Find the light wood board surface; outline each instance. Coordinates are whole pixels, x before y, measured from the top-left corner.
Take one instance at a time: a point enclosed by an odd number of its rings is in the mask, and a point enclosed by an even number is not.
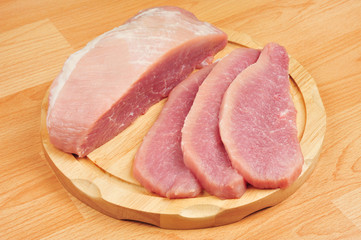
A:
[[[226,239],[359,239],[361,235],[361,174],[361,95],[358,91],[361,87],[361,46],[359,42],[361,38],[361,2],[357,1],[181,1],[109,1],[91,0],[69,1],[41,0],[37,1],[19,0],[0,1],[0,146],[0,239]],[[199,18],[217,26],[247,33],[262,44],[273,41],[285,46],[290,54],[306,68],[317,83],[327,113],[327,130],[320,158],[312,175],[296,192],[280,204],[253,214],[238,222],[220,227],[192,230],[169,230],[131,221],[117,220],[99,213],[70,195],[61,185],[48,165],[41,148],[40,125],[41,102],[51,82],[60,70],[66,58],[96,36],[117,26],[143,8],[169,4],[179,6],[191,11]]]

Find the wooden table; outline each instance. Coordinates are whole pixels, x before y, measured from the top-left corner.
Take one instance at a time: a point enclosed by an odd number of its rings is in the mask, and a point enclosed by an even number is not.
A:
[[[0,2],[0,194],[0,239],[174,239],[361,239],[361,233],[361,44],[361,1],[241,1],[167,1],[153,0],[147,1],[85,0],[73,1],[37,0],[9,0]],[[171,4],[182,7],[192,12],[199,18],[222,28],[228,28],[249,34],[257,41],[263,43],[275,41],[286,47],[289,53],[307,69],[317,82],[327,115],[327,129],[321,156],[315,170],[305,184],[286,200],[278,205],[255,213],[236,223],[220,227],[194,230],[167,230],[141,223],[113,219],[92,209],[69,194],[59,182],[47,164],[41,147],[40,132],[40,118],[41,102],[47,89],[60,70],[66,58],[96,36],[121,24],[140,10],[148,7]]]

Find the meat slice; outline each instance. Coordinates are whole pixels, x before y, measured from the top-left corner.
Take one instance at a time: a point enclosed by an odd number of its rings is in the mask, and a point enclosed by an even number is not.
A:
[[[86,47],[70,56],[64,65],[62,71],[54,81],[50,89],[47,123],[50,139],[53,145],[66,152],[74,153],[82,157],[114,137],[132,123],[138,116],[142,114],[152,105],[168,95],[171,90],[191,73],[196,66],[205,64],[211,60],[214,54],[224,48],[227,43],[227,38],[226,34],[209,24],[198,20],[193,14],[177,7],[160,7],[142,11],[123,25],[108,32],[91,41]]]
[[[196,197],[202,190],[196,178],[184,164],[181,146],[181,131],[186,117],[191,107],[196,94],[200,85],[214,66],[210,65],[196,72],[176,86],[171,92],[158,118],[145,137],[136,155],[133,165],[133,175],[143,186],[151,192],[155,192],[161,196],[171,198],[177,198]]]
[[[299,143],[297,138],[296,111],[289,92],[290,88],[288,72],[289,59],[286,50],[277,44],[271,43],[264,47],[257,62],[242,72],[232,83],[224,95],[220,115],[220,134],[233,166],[242,174],[246,181],[258,188],[284,188],[288,186],[298,177],[302,170],[303,158]]]
[[[207,192],[220,198],[238,198],[246,191],[246,185],[244,179],[232,166],[221,140],[219,132],[219,114],[222,98],[224,93],[234,78],[244,69],[255,62],[260,54],[258,50],[244,48],[240,48],[233,51],[216,65],[200,87],[190,111],[185,121],[182,131],[182,147],[185,164],[195,175],[203,187]]]

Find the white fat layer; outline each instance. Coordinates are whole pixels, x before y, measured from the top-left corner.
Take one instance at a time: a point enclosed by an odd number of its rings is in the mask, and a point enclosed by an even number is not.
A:
[[[53,108],[58,97],[66,82],[82,57],[84,56],[99,43],[102,39],[109,37],[113,37],[126,40],[132,42],[137,35],[135,33],[145,30],[139,24],[136,28],[128,26],[137,24],[134,20],[138,19],[144,16],[160,16],[165,18],[164,21],[171,23],[167,29],[169,38],[159,36],[148,36],[151,38],[159,38],[161,45],[161,40],[172,41],[171,37],[178,27],[187,28],[192,30],[196,36],[201,36],[211,34],[218,34],[219,30],[215,28],[210,24],[205,22],[191,20],[187,18],[182,17],[182,15],[179,11],[169,10],[165,10],[161,8],[153,8],[140,13],[134,17],[128,22],[103,34],[91,41],[82,49],[71,55],[66,61],[61,72],[56,79],[50,91],[49,105],[49,109]],[[141,64],[150,64],[145,58],[141,58],[134,63]]]
[[[66,61],[61,72],[58,76],[56,80],[55,86],[51,89],[50,94],[51,98],[49,100],[49,109],[51,109],[54,105],[59,94],[62,89],[81,58],[92,49],[94,48],[99,41],[105,38],[110,35],[114,32],[118,31],[125,27],[126,24],[111,30],[97,37],[91,41],[82,49],[72,54]]]

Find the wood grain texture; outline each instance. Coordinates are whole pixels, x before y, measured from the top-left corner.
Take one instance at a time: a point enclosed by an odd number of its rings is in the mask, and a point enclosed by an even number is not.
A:
[[[67,57],[73,50],[68,43],[55,27],[47,20],[43,20],[34,23],[25,25],[21,27],[0,34],[1,43],[0,44],[0,98],[12,94],[41,83],[47,82],[58,74],[58,68],[62,66]]]
[[[361,231],[359,227],[361,202],[353,200],[359,197],[361,177],[361,95],[358,91],[361,87],[361,46],[358,42],[361,38],[361,2],[342,0],[312,1],[306,0],[294,1],[288,0],[276,1],[266,0],[248,1],[244,0],[206,1],[195,0],[173,1],[148,0],[144,1],[91,0],[67,1],[43,0],[9,0],[0,2],[0,46],[4,38],[18,29],[18,34],[24,36],[25,32],[20,32],[26,25],[46,22],[50,29],[44,28],[34,37],[24,43],[33,55],[19,50],[27,49],[17,42],[25,37],[14,36],[6,42],[15,49],[1,48],[0,73],[11,77],[0,77],[1,86],[8,88],[19,87],[14,91],[0,96],[0,199],[0,239],[196,239],[360,239]],[[309,178],[294,194],[278,205],[251,215],[239,222],[220,227],[185,231],[181,230],[169,230],[135,222],[117,220],[99,213],[71,196],[56,179],[54,174],[47,165],[42,151],[39,130],[41,101],[56,73],[60,71],[62,63],[70,53],[81,48],[94,37],[122,23],[141,9],[153,6],[170,4],[179,6],[191,11],[202,20],[211,22],[217,26],[247,33],[260,43],[275,41],[286,47],[290,54],[306,68],[317,83],[327,114],[327,130],[320,158],[314,171]],[[31,61],[40,49],[48,49],[46,38],[65,41],[63,46],[57,44],[59,53],[47,52],[48,57],[38,61]],[[21,86],[29,80],[29,71],[36,75],[46,68],[48,73],[25,87]],[[47,61],[62,53],[63,60],[49,66]],[[28,80],[16,84],[12,80],[21,77]],[[34,49],[38,41],[45,42],[39,49]],[[12,62],[14,66],[4,65],[5,56],[7,63]],[[19,77],[12,77],[15,68]],[[3,52],[17,53],[4,56]],[[26,68],[22,62],[27,62]]]

